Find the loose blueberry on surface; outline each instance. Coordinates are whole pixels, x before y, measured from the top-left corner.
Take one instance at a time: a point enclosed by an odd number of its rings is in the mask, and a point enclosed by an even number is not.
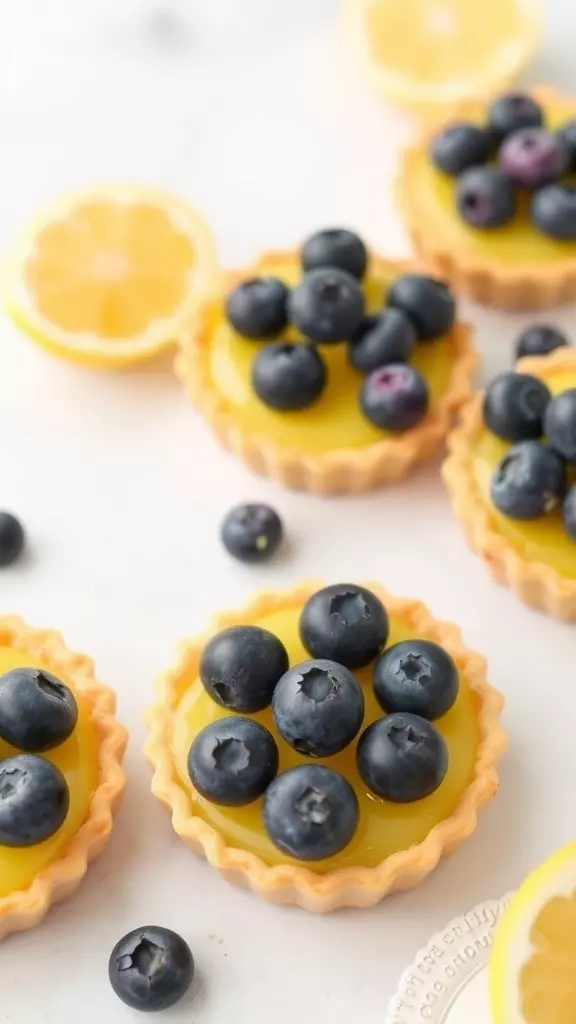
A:
[[[564,500],[562,511],[563,522],[568,535],[576,542],[576,483],[568,491]]]
[[[544,430],[549,443],[554,450],[567,461],[571,463],[576,463],[576,388],[570,388],[554,396],[547,408],[544,420]]]
[[[542,381],[528,374],[509,372],[499,376],[490,384],[485,393],[483,403],[483,416],[485,424],[492,433],[505,440],[514,441],[536,439],[542,436],[544,415],[551,398],[550,391]]]
[[[559,503],[565,491],[566,483],[566,474],[564,462],[555,452],[536,441],[521,441],[509,449],[499,462],[493,475],[491,489],[491,497],[496,508],[509,517],[519,519],[534,519],[554,509]]]
[[[488,131],[470,123],[462,122],[451,124],[434,137],[430,149],[430,155],[433,162],[438,169],[450,175],[458,175],[468,168],[484,164],[489,158],[493,141]]]
[[[181,936],[169,929],[157,926],[145,926],[127,933],[115,946],[109,959],[109,980],[114,991],[121,1001],[133,1009],[145,1012],[155,1012],[164,1010],[174,1005],[186,994],[193,980],[195,968],[194,961],[190,948]]]
[[[236,506],[228,512],[221,526],[221,536],[224,546],[230,555],[241,561],[249,563],[259,563],[269,560],[277,551],[282,541],[284,532],[282,521],[276,511],[267,505],[258,503],[249,503]]]
[[[306,661],[289,669],[279,682],[274,692],[272,704],[274,719],[279,732],[289,745],[299,752],[311,757],[329,757],[341,751],[354,739],[361,727],[364,711],[364,699],[359,683],[348,669],[333,661],[319,659]]]
[[[558,136],[539,128],[525,128],[507,137],[501,147],[499,153],[499,163],[503,171],[518,185],[529,188],[536,188],[556,180],[568,169],[568,152],[562,141]]]
[[[25,535],[24,530],[19,520],[11,513],[0,511],[0,568],[6,567],[14,563],[19,557],[24,547],[25,539]]]
[[[541,127],[544,119],[542,109],[538,103],[529,96],[518,92],[512,92],[499,97],[491,103],[488,109],[488,127],[493,140],[499,144],[509,135],[523,128],[536,127]]]
[[[303,245],[301,255],[302,268],[306,272],[319,268],[335,268],[345,271],[358,279],[362,279],[366,271],[368,260],[368,254],[365,245],[358,235],[346,229],[327,229],[314,234]]]
[[[349,340],[363,319],[365,303],[363,292],[358,282],[351,274],[336,268],[317,268],[304,274],[300,282],[292,291],[289,302],[289,316],[292,323],[306,337],[320,343],[334,343]]]
[[[416,331],[412,323],[401,310],[391,307],[383,310],[380,314],[368,317],[363,321],[355,332],[349,344],[348,354],[351,365],[362,373],[369,373],[378,368],[393,363],[408,362],[414,350],[416,339]]]
[[[397,432],[406,431],[418,424],[427,414],[430,400],[427,381],[417,370],[406,364],[392,364],[374,371],[366,378],[360,390],[359,401],[360,407],[366,417],[379,428]]]
[[[456,315],[456,303],[450,290],[444,282],[428,275],[412,273],[400,276],[392,284],[387,295],[387,305],[401,310],[413,323],[419,340],[424,341],[435,339],[449,331],[453,326]]]
[[[576,120],[572,120],[567,122],[559,129],[557,133],[568,154],[568,169],[572,171],[576,170]]]
[[[448,751],[443,737],[428,721],[417,715],[406,713],[396,713],[378,720],[366,729],[360,738],[357,748],[357,768],[365,784],[380,797],[395,803],[407,803],[423,799],[437,790],[445,777],[448,767]]]
[[[455,704],[459,690],[459,678],[457,666],[451,656],[438,644],[427,640],[415,639],[399,642],[383,652],[375,665],[373,679],[375,696],[383,710],[389,713],[408,712],[432,721],[442,716]]]
[[[66,685],[49,673],[33,668],[16,668],[0,676],[0,738],[21,751],[41,753],[59,746],[72,735],[78,721],[78,708],[74,695]]]
[[[204,687],[215,702],[230,710],[251,713],[261,710],[270,705],[276,684],[289,667],[288,654],[282,642],[270,631],[254,625],[239,625],[223,629],[207,642],[200,657],[199,673]]]
[[[191,746],[188,757],[188,769],[190,780],[198,792],[210,802],[225,806],[243,806],[252,802],[262,795],[277,774],[279,755],[275,740],[265,727],[252,719],[236,716],[231,716],[211,723],[198,733]]]
[[[518,338],[516,344],[516,359],[534,355],[541,356],[546,355],[558,348],[568,346],[569,342],[565,335],[555,327],[542,324],[535,324],[527,328]]]
[[[288,323],[287,308],[289,289],[280,279],[273,277],[252,278],[242,282],[231,291],[226,300],[225,309],[227,318],[238,333],[248,338],[258,340],[272,337],[282,331]]]
[[[359,809],[356,795],[350,783],[340,774],[325,766],[310,764],[301,764],[279,775],[269,787],[264,798],[263,813],[264,826],[270,839],[282,852],[301,860],[320,860],[335,855],[345,848],[354,836],[359,821]]]
[[[481,229],[496,228],[510,221],[515,215],[517,204],[516,190],[512,181],[503,171],[493,166],[470,168],[457,178],[455,195],[457,208],[462,218],[473,227]]]
[[[277,411],[295,411],[309,407],[320,397],[327,383],[327,371],[323,361],[315,346],[310,343],[280,341],[266,346],[256,356],[252,365],[252,386],[260,400]]]
[[[69,810],[70,797],[67,782],[60,770],[45,758],[31,754],[20,754],[0,760],[0,846],[23,848],[40,844],[56,833],[63,823]]]
[[[532,221],[535,227],[546,235],[561,240],[576,240],[576,188],[570,185],[555,183],[539,189],[532,198],[531,211]]]
[[[299,622],[300,637],[303,645],[311,656],[337,662],[351,669],[363,668],[379,654],[387,641],[389,630],[388,615],[379,598],[368,589],[354,584],[335,584],[321,589],[311,596],[303,607]]]

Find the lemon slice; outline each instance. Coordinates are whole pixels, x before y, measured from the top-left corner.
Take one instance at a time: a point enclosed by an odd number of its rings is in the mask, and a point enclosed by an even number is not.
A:
[[[497,930],[490,965],[490,981],[492,1010],[495,1024],[573,1024],[576,1020],[576,842],[560,850],[530,875],[510,903]]]
[[[68,359],[100,367],[119,367],[147,359],[169,346],[194,315],[199,299],[217,284],[217,261],[212,237],[202,218],[192,209],[171,196],[149,188],[125,185],[96,188],[63,197],[36,216],[16,241],[4,271],[3,290],[7,312],[24,331],[48,349]]]

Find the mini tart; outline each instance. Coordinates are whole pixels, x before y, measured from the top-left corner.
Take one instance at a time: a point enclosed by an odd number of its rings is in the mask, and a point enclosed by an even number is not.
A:
[[[227,373],[228,394],[215,381],[214,339],[224,323],[222,297],[205,303],[199,318],[197,330],[181,337],[176,370],[194,404],[210,425],[220,442],[254,471],[288,488],[322,494],[351,493],[366,491],[407,476],[415,464],[429,458],[446,433],[456,410],[470,396],[472,379],[478,362],[472,343],[472,329],[459,321],[443,339],[421,344],[411,362],[426,376],[433,392],[431,410],[422,422],[400,435],[380,430],[366,421],[357,407],[357,395],[362,377],[347,364],[345,345],[322,346],[322,355],[328,365],[329,381],[326,392],[312,408],[295,413],[278,413],[263,406],[259,427],[244,412],[252,403],[243,401],[243,392],[250,387],[249,364],[260,343],[241,339],[229,327],[229,336],[243,353],[242,374]],[[299,264],[296,252],[266,253],[252,268],[229,275],[224,294],[242,279],[262,275],[278,275],[290,284],[298,280]],[[381,307],[386,281],[416,268],[372,256],[364,285],[368,309]],[[348,431],[343,425],[350,421],[356,425],[356,444],[351,445]],[[332,448],[325,444],[333,424],[340,437]],[[299,337],[290,328],[287,337]],[[255,394],[252,401],[261,405]]]
[[[480,303],[507,310],[532,310],[543,309],[576,299],[576,242],[558,242],[526,227],[526,221],[517,215],[509,225],[484,231],[468,226],[460,217],[452,199],[453,180],[435,168],[428,155],[429,144],[440,129],[455,121],[470,120],[482,123],[490,99],[483,102],[467,103],[460,106],[432,126],[428,125],[416,142],[403,153],[396,187],[398,201],[415,250],[430,271],[444,277],[456,291]],[[527,92],[544,107],[552,127],[576,115],[576,99],[564,96],[549,87],[539,87]],[[524,255],[529,247],[530,255],[517,262],[514,252],[516,242]]]
[[[18,667],[37,667],[53,673],[73,690],[79,706],[78,738],[73,736],[60,747],[43,756],[58,763],[70,786],[71,804],[68,818],[55,836],[36,847],[15,850],[0,846],[0,938],[34,927],[42,920],[52,905],[72,894],[85,876],[89,862],[102,852],[111,833],[114,813],[120,804],[126,781],[121,765],[127,741],[127,732],[114,718],[115,697],[112,691],[95,680],[92,659],[68,650],[58,632],[32,629],[16,616],[0,617],[0,674]],[[22,878],[31,874],[35,862],[38,870],[27,883],[9,892],[9,871]],[[94,766],[83,764],[78,754],[80,738],[90,742],[90,755],[94,758]],[[71,815],[80,817],[79,825],[67,841]],[[15,751],[0,740],[0,757]],[[87,813],[82,816],[82,795],[87,795]]]
[[[366,908],[377,904],[386,894],[416,886],[475,829],[479,810],[499,789],[496,765],[507,745],[499,720],[504,698],[487,683],[485,661],[463,645],[457,627],[435,620],[420,601],[394,599],[376,584],[366,584],[383,602],[391,619],[391,642],[403,635],[429,638],[441,644],[454,657],[460,672],[461,694],[442,726],[442,719],[436,722],[453,751],[464,722],[475,738],[474,751],[467,750],[465,766],[455,758],[454,775],[449,774],[438,792],[421,802],[400,808],[360,792],[360,783],[354,778],[366,816],[349,848],[334,858],[317,864],[317,871],[281,853],[262,835],[266,857],[224,839],[223,829],[208,821],[214,805],[205,806],[185,773],[187,748],[183,752],[182,724],[189,742],[187,713],[194,712],[195,698],[202,699],[202,685],[198,677],[199,661],[206,639],[230,625],[259,624],[275,633],[286,643],[292,664],[302,660],[304,650],[298,640],[297,621],[304,603],[322,584],[304,581],[287,593],[260,592],[244,609],[215,616],[206,635],[182,643],[174,666],[159,678],[156,701],[146,716],[150,729],[144,752],[154,771],[152,791],[170,810],[175,831],[193,851],[202,855],[228,882],[248,887],[264,899],[277,904],[294,904],[318,914],[342,907]],[[358,855],[368,862],[376,856],[368,834],[380,824],[370,807],[376,804],[386,808],[387,828],[379,833],[383,842],[396,842],[396,851],[367,867],[356,864]],[[423,835],[402,845],[397,832],[421,828]],[[245,844],[259,842],[258,826],[246,823]],[[352,756],[349,750],[323,762],[346,774],[340,759]],[[368,705],[372,700],[365,674],[371,666],[359,673]],[[301,762],[301,756],[290,750],[281,752],[281,772],[288,757]],[[451,803],[446,815],[439,814],[437,799]],[[206,694],[210,715],[220,711]],[[257,805],[233,810],[259,814]],[[463,785],[454,790],[456,775],[464,773]],[[383,715],[375,706],[366,713],[374,718]],[[435,807],[437,822],[430,828],[430,813]],[[242,822],[230,825],[242,836]],[[343,861],[345,866],[330,867],[331,861]],[[227,821],[215,810],[225,828]]]
[[[443,477],[451,497],[453,508],[463,527],[466,539],[471,548],[479,554],[493,579],[510,586],[524,603],[562,620],[576,621],[576,545],[563,531],[559,512],[533,521],[512,520],[496,510],[489,498],[490,475],[499,459],[510,446],[490,433],[484,424],[482,410],[483,394],[477,394],[462,411],[461,420],[448,439],[449,454],[443,466]],[[544,357],[528,357],[519,361],[515,369],[543,379],[553,393],[576,385],[576,349],[562,348]]]

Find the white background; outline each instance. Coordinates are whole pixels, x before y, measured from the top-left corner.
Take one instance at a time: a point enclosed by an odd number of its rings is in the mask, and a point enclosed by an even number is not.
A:
[[[0,579],[0,609],[22,613],[32,624],[61,628],[70,646],[94,654],[100,678],[118,689],[120,714],[131,730],[128,795],[109,848],[76,896],[33,932],[9,939],[0,950],[0,1021],[72,1024],[135,1019],[107,988],[107,955],[124,931],[150,921],[182,931],[195,952],[199,971],[193,997],[163,1019],[214,1024],[382,1019],[400,971],[432,932],[457,913],[513,887],[532,864],[574,834],[575,631],[529,611],[489,581],[479,561],[466,550],[433,463],[400,486],[361,499],[324,501],[282,492],[250,476],[221,451],[186,401],[167,361],[136,372],[109,376],[86,372],[49,358],[2,320],[0,327],[0,505],[20,514],[30,533],[30,556]],[[469,644],[488,656],[492,681],[507,694],[511,750],[503,765],[501,796],[484,812],[474,837],[422,887],[368,912],[343,912],[320,920],[295,909],[274,909],[227,885],[173,837],[168,818],[149,793],[149,772],[142,759],[143,709],[151,696],[154,677],[170,660],[177,640],[200,629],[214,608],[241,603],[259,586],[283,586],[311,574],[331,580],[377,577],[396,594],[420,595],[437,615],[458,621]],[[410,122],[389,112],[364,87],[333,34],[337,0],[155,0],[2,0],[0,27],[0,249],[33,208],[62,190],[100,180],[133,179],[169,187],[199,205],[212,225],[225,263],[249,260],[263,247],[296,244],[308,231],[333,223],[348,223],[386,254],[405,254],[406,243],[389,190],[398,148],[410,135]],[[218,542],[218,523],[230,505],[242,499],[268,499],[285,515],[291,550],[276,564],[258,570],[231,563]],[[573,58],[576,12],[571,0],[550,2],[543,56],[533,76],[576,88]],[[488,371],[509,365],[513,338],[526,319],[473,310]],[[573,309],[552,318],[576,331]],[[172,32],[171,16],[181,20],[178,35]]]

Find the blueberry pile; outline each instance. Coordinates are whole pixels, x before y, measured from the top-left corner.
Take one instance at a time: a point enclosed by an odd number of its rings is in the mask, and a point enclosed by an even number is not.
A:
[[[553,396],[543,382],[529,374],[510,372],[496,378],[485,392],[483,407],[484,422],[492,433],[511,444],[494,471],[491,487],[491,497],[496,508],[511,518],[529,520],[544,516],[561,506],[563,522],[568,536],[576,541],[576,387]]]
[[[408,363],[417,344],[437,339],[451,329],[455,318],[455,301],[445,284],[426,275],[408,274],[396,279],[388,290],[383,307],[376,315],[366,315],[362,282],[370,262],[364,243],[356,234],[342,228],[317,232],[304,243],[300,255],[302,278],[292,290],[276,277],[256,278],[242,282],[226,297],[226,316],[237,334],[262,343],[252,362],[252,387],[261,402],[280,412],[292,412],[309,407],[319,399],[328,383],[328,369],[319,346],[346,343],[350,366],[365,377],[358,396],[359,407],[370,422],[382,429],[400,432],[410,429],[427,414],[430,399],[426,379]]]
[[[386,647],[389,635],[388,613],[376,595],[364,587],[342,583],[317,591],[303,607],[299,622],[300,638],[311,659],[291,667],[284,644],[272,633],[258,626],[235,626],[221,631],[206,644],[200,662],[200,678],[211,699],[234,714],[208,724],[193,740],[188,757],[188,772],[195,789],[209,802],[226,806],[242,806],[262,798],[262,823],[271,841],[288,856],[311,861],[334,856],[350,842],[359,824],[359,802],[350,780],[317,759],[328,759],[355,743],[358,775],[374,795],[397,804],[425,799],[440,786],[448,769],[448,751],[442,736],[431,723],[452,708],[459,691],[458,669],[449,654],[437,644],[421,639],[408,640]],[[260,722],[246,715],[270,707],[279,740],[309,759],[278,774],[281,749],[269,730]],[[372,665],[374,695],[385,715],[364,728],[364,693],[353,671]]]
[[[478,229],[496,228],[510,222],[517,211],[520,194],[528,192],[531,221],[535,228],[545,235],[560,240],[576,240],[576,188],[569,176],[576,170],[576,121],[570,121],[556,131],[546,130],[544,110],[533,98],[520,93],[509,93],[496,99],[488,108],[486,126],[480,126],[465,122],[452,123],[433,139],[430,148],[431,159],[438,169],[455,178],[455,203],[460,214],[467,223]]]

